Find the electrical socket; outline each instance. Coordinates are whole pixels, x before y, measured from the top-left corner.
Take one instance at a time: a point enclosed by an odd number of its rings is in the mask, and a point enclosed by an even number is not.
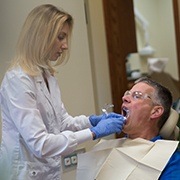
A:
[[[84,153],[85,152],[85,148],[80,148],[82,149],[79,149],[70,154],[66,156],[62,156],[62,166],[63,172],[71,171],[77,168],[78,159],[77,155],[81,153]]]

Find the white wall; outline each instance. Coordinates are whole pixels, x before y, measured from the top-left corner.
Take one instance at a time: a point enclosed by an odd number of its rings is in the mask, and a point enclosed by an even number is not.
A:
[[[89,38],[90,48],[91,62],[93,74],[93,81],[94,89],[96,100],[96,107],[97,113],[101,113],[101,107],[106,103],[112,103],[111,90],[110,83],[109,68],[106,42],[106,38],[104,20],[103,7],[102,0],[85,0],[86,3],[89,8],[88,14],[89,20],[88,26]]]
[[[177,55],[176,49],[175,34],[173,11],[172,0],[134,0],[134,5],[139,11],[146,19],[149,23],[149,27],[148,30],[150,38],[150,44],[156,51],[153,57],[165,57],[169,58],[169,61],[165,69],[165,71],[172,75],[172,77],[178,80]],[[137,32],[138,47],[139,51],[144,45],[143,43],[144,41],[144,37],[142,29],[138,28],[136,28]],[[147,58],[142,58],[136,55],[135,58],[140,60],[141,68],[142,72],[147,72]]]

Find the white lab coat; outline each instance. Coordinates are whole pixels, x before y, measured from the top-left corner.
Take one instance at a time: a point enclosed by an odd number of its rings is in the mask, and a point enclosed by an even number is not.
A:
[[[0,156],[0,169],[4,170],[6,178],[17,180],[50,180],[61,179],[60,175],[61,163],[60,155],[68,154],[75,150],[78,144],[91,139],[92,137],[89,127],[91,127],[88,117],[81,115],[82,116],[72,117],[67,113],[61,100],[61,96],[57,81],[55,77],[51,76],[49,72],[46,72],[49,86],[49,91],[42,76],[32,77],[24,73],[20,67],[17,68],[6,73],[2,83],[0,93],[2,116],[2,140]],[[0,172],[0,180],[3,172]]]

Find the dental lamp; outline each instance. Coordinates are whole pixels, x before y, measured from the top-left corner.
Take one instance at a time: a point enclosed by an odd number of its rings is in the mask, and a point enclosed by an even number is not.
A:
[[[144,31],[145,45],[145,47],[144,47],[139,51],[139,55],[144,56],[150,56],[154,54],[155,52],[154,48],[152,48],[149,44],[149,37],[148,28],[149,24],[148,22],[136,8],[134,8],[135,17],[136,19],[141,25]]]

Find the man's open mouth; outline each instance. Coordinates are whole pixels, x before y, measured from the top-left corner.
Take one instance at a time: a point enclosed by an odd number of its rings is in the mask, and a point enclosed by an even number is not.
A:
[[[125,107],[122,108],[122,113],[124,117],[128,118],[129,116],[129,109],[128,109]]]

